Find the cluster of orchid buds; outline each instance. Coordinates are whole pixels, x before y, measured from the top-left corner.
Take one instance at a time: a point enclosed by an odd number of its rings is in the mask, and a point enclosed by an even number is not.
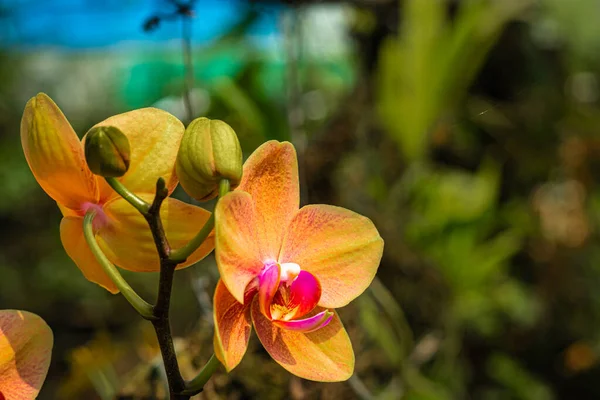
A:
[[[352,375],[355,366],[352,345],[335,309],[347,305],[369,286],[375,275],[383,252],[383,241],[373,223],[367,218],[343,208],[326,205],[310,205],[300,208],[298,165],[295,147],[289,142],[268,141],[256,149],[244,163],[237,135],[225,122],[199,117],[186,128],[176,117],[159,109],[145,108],[110,117],[91,128],[81,141],[57,105],[46,94],[39,94],[27,103],[21,125],[22,146],[28,163],[38,183],[57,204],[63,216],[59,230],[64,249],[86,278],[114,294],[121,293],[142,317],[153,323],[163,358],[171,399],[187,399],[199,392],[221,363],[229,373],[243,360],[253,327],[262,345],[275,361],[292,374],[314,381],[344,381]],[[197,263],[213,251],[220,276],[214,295],[214,354],[196,377],[185,381],[180,372],[170,331],[169,308],[174,271]],[[52,344],[52,333],[40,318],[28,313],[9,310],[0,313],[0,395],[8,399],[31,399],[37,395],[47,372]],[[153,305],[142,299],[120,274],[119,268],[137,272],[160,272],[156,301]],[[189,195],[200,202],[218,198],[214,213],[170,197],[178,182]]]

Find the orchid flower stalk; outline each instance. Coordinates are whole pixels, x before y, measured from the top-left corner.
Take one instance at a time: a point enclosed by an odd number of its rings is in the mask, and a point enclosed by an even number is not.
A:
[[[364,292],[375,276],[383,252],[383,241],[374,225],[368,218],[343,208],[326,205],[299,206],[298,166],[295,149],[291,143],[270,141],[259,147],[242,166],[241,149],[235,131],[224,122],[198,118],[186,130],[175,117],[163,111],[150,108],[132,111],[109,118],[93,127],[81,142],[58,107],[47,95],[39,94],[27,103],[21,126],[22,145],[30,168],[43,189],[56,201],[63,215],[60,230],[63,247],[87,279],[114,293],[121,292],[137,311],[154,326],[165,368],[171,399],[187,399],[200,392],[221,362],[229,373],[240,363],[247,349],[250,333],[253,328],[264,347],[273,359],[292,374],[315,381],[344,381],[354,372],[354,354],[350,340],[336,311]],[[180,371],[171,333],[169,313],[174,274],[177,269],[191,265],[214,250],[220,277],[214,295],[214,354],[195,378],[185,381]],[[158,293],[155,304],[145,302],[119,273],[118,267],[137,272],[160,271]],[[205,210],[169,197],[180,179],[189,194],[202,201],[219,196],[214,215]]]
[[[214,241],[211,233],[214,220],[208,211],[169,197],[178,182],[175,172],[175,163],[184,128],[180,121],[164,111],[150,108],[132,111],[109,118],[93,127],[88,134],[102,133],[102,137],[94,136],[95,151],[87,154],[96,173],[108,173],[106,177],[93,174],[85,159],[84,148],[87,135],[80,141],[61,110],[47,95],[40,93],[27,103],[21,125],[21,140],[26,159],[36,179],[49,196],[56,201],[63,215],[60,228],[61,240],[66,251],[87,279],[114,293],[121,291],[138,312],[154,325],[165,364],[171,399],[187,399],[201,390],[209,371],[214,371],[214,362],[210,362],[189,384],[181,377],[170,331],[169,309],[174,269],[190,266],[214,250]],[[142,300],[122,277],[115,266],[137,272],[160,271],[159,288],[156,304],[151,305]],[[106,149],[101,142],[107,140],[121,144],[114,149],[121,160],[107,167]],[[172,246],[180,249],[177,259],[170,259]],[[123,143],[127,143],[127,151],[123,152]]]

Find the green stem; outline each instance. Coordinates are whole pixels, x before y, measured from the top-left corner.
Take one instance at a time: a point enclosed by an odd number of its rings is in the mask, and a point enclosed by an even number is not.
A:
[[[150,320],[154,320],[153,310],[153,306],[142,299],[131,287],[125,280],[114,265],[108,259],[99,246],[95,238],[93,230],[93,220],[96,215],[96,211],[90,210],[85,214],[83,225],[84,236],[92,253],[105,272],[111,279],[127,300],[137,311],[145,319]]]
[[[183,263],[195,250],[199,248],[213,230],[215,221],[213,213],[195,237],[190,240],[185,246],[177,250],[171,250],[169,258],[170,260],[176,263]],[[226,179],[222,179],[219,184],[219,196],[222,197],[230,191],[230,182]]]
[[[220,363],[214,353],[206,364],[196,377],[190,381],[186,383],[186,390],[182,394],[194,396],[202,391],[204,386],[212,376],[216,370]]]
[[[109,177],[105,178],[106,182],[122,197],[128,202],[136,208],[141,214],[145,216],[148,212],[150,208],[150,205],[142,199],[137,196],[133,193],[128,190],[122,183],[115,178]]]
[[[230,190],[230,183],[228,179],[221,179],[220,183],[219,184],[219,197],[221,198],[227,194]]]
[[[190,240],[186,245],[177,250],[171,251],[169,258],[172,261],[176,263],[181,263],[185,261],[195,250],[199,248],[209,235],[212,231],[214,227],[214,214],[212,214],[204,225],[195,237]]]

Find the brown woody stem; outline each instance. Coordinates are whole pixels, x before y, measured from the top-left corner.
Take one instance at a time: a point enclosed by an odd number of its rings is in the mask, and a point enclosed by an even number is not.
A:
[[[180,400],[188,400],[190,396],[181,394],[185,389],[185,382],[180,372],[172,337],[169,316],[170,302],[174,272],[178,263],[169,260],[170,248],[160,216],[160,207],[169,194],[163,178],[159,178],[156,185],[156,195],[147,212],[142,214],[150,227],[160,260],[160,273],[157,300],[154,309],[154,319],[151,321],[155,330],[162,356],[168,383],[171,399]]]
[[[128,191],[120,182],[112,179],[113,187],[119,188],[118,193],[141,213],[147,222],[153,237],[160,261],[160,271],[157,300],[154,306],[147,305],[148,315],[140,312],[144,317],[152,322],[161,351],[170,393],[170,400],[189,400],[192,395],[199,393],[206,382],[215,371],[219,363],[214,354],[196,378],[186,384],[181,374],[179,367],[173,342],[169,318],[169,313],[173,279],[177,265],[185,260],[189,254],[184,257],[173,257],[172,251],[166,236],[160,215],[160,210],[163,202],[168,197],[169,193],[163,178],[159,178],[156,185],[156,193],[152,204],[148,204]],[[208,236],[213,227],[214,220],[212,217],[193,242],[192,246],[198,247]],[[229,181],[223,180],[220,186],[221,197],[229,191]],[[91,232],[91,222],[94,215],[86,216],[89,231]],[[186,248],[184,252],[194,250]],[[121,289],[125,295],[127,290]]]

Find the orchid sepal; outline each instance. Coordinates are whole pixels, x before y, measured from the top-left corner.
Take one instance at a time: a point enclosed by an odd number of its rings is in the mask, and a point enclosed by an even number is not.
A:
[[[53,332],[45,321],[37,315],[26,311],[16,310],[0,310],[0,399],[18,399],[27,400],[36,398],[44,382],[49,368],[54,340]]]
[[[260,311],[255,300],[251,309],[252,320],[257,335],[263,346],[275,361],[291,373],[305,379],[323,382],[336,382],[348,380],[353,373],[355,360],[351,342],[336,312],[325,326],[311,332],[300,332],[279,327],[265,317]]]

